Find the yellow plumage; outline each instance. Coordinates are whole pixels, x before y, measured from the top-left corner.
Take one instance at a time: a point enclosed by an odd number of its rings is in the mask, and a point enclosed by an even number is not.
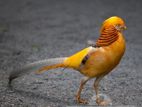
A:
[[[69,57],[65,59],[64,64],[68,67],[75,68],[73,69],[78,69],[80,66],[83,59],[89,52],[89,50],[90,52],[92,48],[91,47],[87,47],[89,48],[86,48]]]
[[[80,98],[80,95],[84,84],[90,79],[96,77],[96,82],[95,80],[94,86],[96,93],[97,96],[96,101],[98,104],[99,105],[106,105],[109,103],[106,101],[104,101],[99,98],[98,93],[98,85],[100,80],[114,68],[118,65],[125,51],[125,40],[123,36],[122,32],[126,27],[124,22],[121,18],[114,16],[105,20],[103,24],[100,32],[101,34],[99,38],[96,42],[96,47],[93,47],[91,46],[82,50],[71,56],[66,58],[65,59],[63,62],[58,64],[46,66],[39,70],[40,72],[44,70],[47,70],[55,68],[62,67],[71,68],[77,70],[85,76],[85,79],[82,79],[80,87],[77,93],[77,97],[76,98],[79,103],[86,103],[87,101]]]

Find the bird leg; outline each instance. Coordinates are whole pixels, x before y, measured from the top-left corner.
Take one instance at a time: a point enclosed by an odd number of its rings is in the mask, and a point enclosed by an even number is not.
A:
[[[98,88],[100,80],[105,76],[99,76],[101,77],[97,77],[94,83],[94,86],[96,94],[96,103],[101,106],[104,106],[109,104],[111,102],[103,100],[99,97],[99,91],[98,93],[99,89],[99,86]]]
[[[85,101],[87,100],[81,99],[80,95],[83,88],[83,87],[90,78],[88,77],[84,77],[81,81],[80,86],[77,92],[76,99],[78,103],[87,104],[89,102]]]

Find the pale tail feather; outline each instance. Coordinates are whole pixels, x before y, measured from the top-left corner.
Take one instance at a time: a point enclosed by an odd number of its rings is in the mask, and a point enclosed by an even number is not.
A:
[[[12,71],[9,77],[9,83],[10,85],[12,80],[25,74],[27,74],[31,72],[33,72],[39,70],[39,72],[45,70],[50,70],[48,69],[45,67],[51,66],[51,68],[49,69],[52,69],[52,64],[54,66],[55,65],[57,69],[59,67],[59,64],[63,64],[63,63],[66,58],[67,57],[62,57],[60,58],[54,58],[42,60],[38,61],[28,64],[23,67],[22,67],[19,69]],[[57,64],[58,66],[56,66]],[[62,68],[62,65],[61,66]],[[45,68],[47,69],[44,69]]]

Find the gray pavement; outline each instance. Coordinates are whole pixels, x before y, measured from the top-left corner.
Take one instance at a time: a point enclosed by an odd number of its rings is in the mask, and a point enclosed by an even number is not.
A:
[[[104,93],[109,96],[112,100],[112,105],[127,105],[142,106],[142,36],[142,29],[141,25],[142,21],[142,1],[140,0],[89,0],[41,0],[1,0],[0,3],[0,107],[60,107],[78,105],[75,100],[75,94],[79,85],[82,75],[78,72],[71,70],[67,70],[59,69],[50,71],[38,76],[33,73],[24,76],[16,79],[12,83],[15,90],[11,90],[7,87],[8,81],[8,77],[11,71],[27,63],[47,58],[59,57],[72,55],[74,53],[86,47],[87,40],[96,40],[99,35],[99,30],[103,21],[107,18],[111,16],[116,15],[122,17],[126,22],[128,29],[124,33],[127,43],[127,49],[125,54],[119,66],[111,73],[104,78],[101,83],[101,93]],[[90,99],[95,93],[92,85],[94,80],[92,80],[87,83],[83,92],[82,97]]]

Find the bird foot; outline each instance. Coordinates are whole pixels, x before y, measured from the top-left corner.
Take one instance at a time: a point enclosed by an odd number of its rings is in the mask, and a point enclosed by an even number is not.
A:
[[[103,100],[99,98],[97,100],[96,98],[96,103],[100,106],[105,106],[109,105],[111,101],[107,100]]]
[[[77,103],[84,104],[88,104],[88,101],[84,99],[82,99],[78,96],[76,97]]]

